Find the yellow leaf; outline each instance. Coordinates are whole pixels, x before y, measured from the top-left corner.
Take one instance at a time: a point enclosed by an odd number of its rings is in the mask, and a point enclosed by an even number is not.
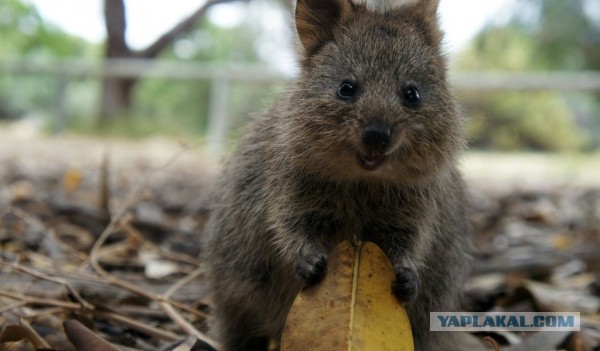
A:
[[[552,242],[553,246],[556,250],[560,250],[564,251],[569,249],[573,247],[574,242],[573,237],[565,234],[561,235],[556,235],[552,237]]]
[[[12,202],[26,201],[31,199],[34,196],[35,188],[31,182],[23,180],[14,183],[11,187],[12,198],[11,199]]]
[[[67,193],[71,193],[77,190],[80,186],[82,181],[83,175],[78,169],[69,168],[63,176],[62,183],[63,188]]]
[[[343,242],[333,250],[328,259],[328,272],[324,280],[318,285],[303,290],[296,299],[290,311],[281,342],[281,351],[342,351],[414,351],[411,328],[405,310],[392,293],[391,285],[395,275],[391,264],[379,247],[372,243],[359,244],[355,247],[349,242]]]

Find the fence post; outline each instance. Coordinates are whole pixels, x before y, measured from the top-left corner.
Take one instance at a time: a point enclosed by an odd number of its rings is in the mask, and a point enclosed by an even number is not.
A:
[[[65,101],[67,93],[67,87],[69,83],[67,75],[64,71],[62,71],[56,74],[56,88],[55,90],[53,107],[54,121],[53,129],[52,130],[53,134],[57,135],[61,134],[65,131],[67,122],[66,102]]]
[[[208,134],[208,151],[210,155],[219,155],[222,150],[227,134],[229,127],[229,120],[228,101],[230,85],[230,80],[224,76],[219,76],[212,80],[209,107]]]

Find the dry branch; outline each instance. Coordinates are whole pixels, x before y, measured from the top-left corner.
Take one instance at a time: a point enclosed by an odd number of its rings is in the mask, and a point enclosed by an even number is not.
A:
[[[179,340],[184,337],[171,332],[154,327],[147,324],[131,318],[118,314],[114,312],[100,311],[96,311],[94,314],[96,317],[105,319],[110,320],[118,324],[140,332],[145,334],[151,336],[169,341],[175,341]]]
[[[94,309],[94,306],[81,297],[79,293],[64,279],[50,276],[41,272],[36,271],[30,268],[28,268],[19,264],[14,264],[5,262],[2,260],[0,260],[0,266],[5,266],[28,275],[44,280],[56,283],[56,284],[63,285],[74,298],[80,303],[82,308],[89,309]]]
[[[61,300],[51,299],[32,297],[28,296],[0,290],[0,296],[6,297],[12,299],[22,302],[29,305],[42,305],[59,307],[67,309],[76,310],[83,308],[80,304],[76,303],[66,302]]]

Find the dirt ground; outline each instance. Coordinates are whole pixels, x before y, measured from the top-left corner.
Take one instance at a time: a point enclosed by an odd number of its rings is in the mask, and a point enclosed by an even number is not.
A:
[[[202,350],[194,337],[203,338],[207,303],[203,291],[198,239],[206,219],[207,192],[218,173],[218,157],[204,153],[201,145],[158,138],[141,141],[106,140],[73,136],[49,137],[18,128],[0,128],[0,341],[0,350],[7,344],[14,349],[84,350],[76,340],[83,338],[85,343],[107,340],[123,350],[166,350],[173,342],[192,336],[179,350]],[[493,154],[468,152],[461,163],[468,184],[476,257],[471,282],[467,288],[464,308],[471,311],[578,311],[582,317],[582,332],[561,334],[505,332],[473,335],[480,340],[489,336],[487,349],[526,350],[597,350],[600,346],[600,163],[600,155]],[[89,328],[79,328],[75,320]]]

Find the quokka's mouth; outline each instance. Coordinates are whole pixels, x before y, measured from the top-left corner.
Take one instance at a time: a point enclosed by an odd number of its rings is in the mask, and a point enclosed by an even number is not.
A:
[[[358,155],[358,159],[360,166],[364,169],[368,171],[373,171],[377,169],[382,165],[385,160],[385,155],[380,154],[376,153],[368,155],[366,155],[359,153]]]

